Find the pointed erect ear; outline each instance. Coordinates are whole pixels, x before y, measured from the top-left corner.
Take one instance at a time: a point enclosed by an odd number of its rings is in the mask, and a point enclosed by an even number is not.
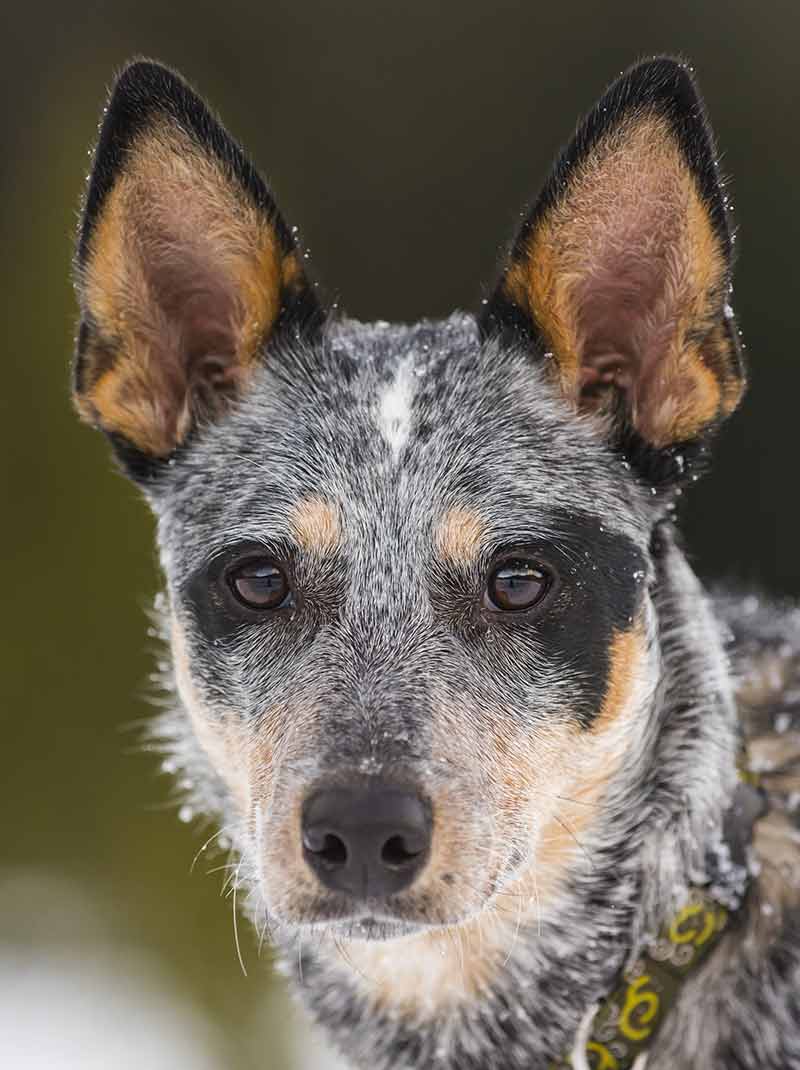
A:
[[[211,419],[245,388],[261,360],[266,340],[284,328],[311,330],[322,319],[317,299],[302,269],[302,258],[292,234],[278,213],[269,190],[240,149],[179,76],[152,62],[136,62],[125,69],[113,88],[103,122],[84,209],[77,256],[77,286],[81,316],[75,372],[75,396],[80,415],[109,434],[126,460],[141,468],[166,457],[185,441],[199,419]]]
[[[636,66],[616,81],[588,116],[565,151],[517,237],[497,289],[484,308],[481,325],[484,332],[526,337],[540,356],[545,354],[563,393],[581,411],[622,407],[626,428],[650,446],[659,448],[697,441],[736,408],[745,386],[739,340],[730,305],[731,239],[711,135],[700,98],[687,67],[669,59],[658,59]]]

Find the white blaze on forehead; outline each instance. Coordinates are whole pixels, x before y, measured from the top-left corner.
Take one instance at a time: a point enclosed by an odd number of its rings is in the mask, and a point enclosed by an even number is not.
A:
[[[383,436],[391,448],[394,456],[397,457],[408,439],[411,421],[411,406],[414,382],[409,358],[398,365],[394,378],[382,393],[379,404],[378,425]]]

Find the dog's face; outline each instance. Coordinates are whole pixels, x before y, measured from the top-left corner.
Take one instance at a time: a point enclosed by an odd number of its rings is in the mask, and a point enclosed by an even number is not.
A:
[[[567,799],[578,824],[588,821],[609,780],[643,731],[648,700],[659,678],[650,593],[652,533],[713,428],[736,406],[742,390],[741,364],[729,307],[730,241],[709,137],[690,76],[668,60],[635,69],[608,92],[571,143],[516,240],[497,289],[480,314],[406,328],[326,320],[293,238],[256,173],[185,85],[160,67],[135,64],[117,82],[101,135],[79,249],[80,334],[75,394],[82,414],[108,432],[126,469],[142,484],[158,516],[177,688],[197,743],[206,757],[248,874],[273,920],[290,925],[334,924],[342,933],[381,937],[469,919],[520,873],[535,873],[542,895],[555,885],[571,857],[576,832],[561,817]]]
[[[627,720],[648,685],[646,511],[620,460],[607,456],[590,426],[571,418],[525,355],[480,343],[473,322],[461,316],[434,328],[334,328],[322,344],[275,374],[265,367],[245,402],[198,443],[171,482],[170,505],[160,515],[161,542],[169,579],[181,693],[248,825],[267,901],[276,916],[299,921],[350,915],[351,905],[322,888],[303,851],[303,808],[323,790],[384,781],[418,795],[433,819],[429,859],[410,889],[387,905],[359,905],[367,914],[449,924],[478,908],[505,877],[530,864],[539,848],[554,850],[558,797],[593,793],[623,749]]]

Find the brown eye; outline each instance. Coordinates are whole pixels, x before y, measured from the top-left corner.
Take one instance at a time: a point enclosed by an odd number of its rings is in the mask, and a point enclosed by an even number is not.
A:
[[[551,585],[551,576],[534,562],[521,559],[512,559],[504,562],[491,573],[486,591],[485,602],[489,608],[505,611],[519,611],[531,608],[543,599]]]
[[[288,579],[285,572],[273,562],[265,559],[257,559],[238,566],[229,573],[229,583],[237,600],[252,609],[263,610],[277,609],[287,600],[290,590]]]

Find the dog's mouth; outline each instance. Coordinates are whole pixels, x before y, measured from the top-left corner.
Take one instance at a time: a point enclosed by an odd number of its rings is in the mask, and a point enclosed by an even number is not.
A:
[[[493,899],[494,883],[481,891],[473,885],[459,890],[456,886],[452,897],[442,890],[442,895],[425,888],[418,893],[355,901],[347,897],[333,894],[303,898],[294,897],[289,918],[284,916],[283,923],[299,932],[333,935],[336,939],[352,941],[386,941],[460,927],[472,921],[491,905]]]
[[[347,941],[384,942],[415,936],[425,931],[439,927],[419,922],[415,922],[380,916],[365,915],[367,916],[346,918],[322,923],[316,923],[312,928],[324,928],[325,932],[337,939]]]

